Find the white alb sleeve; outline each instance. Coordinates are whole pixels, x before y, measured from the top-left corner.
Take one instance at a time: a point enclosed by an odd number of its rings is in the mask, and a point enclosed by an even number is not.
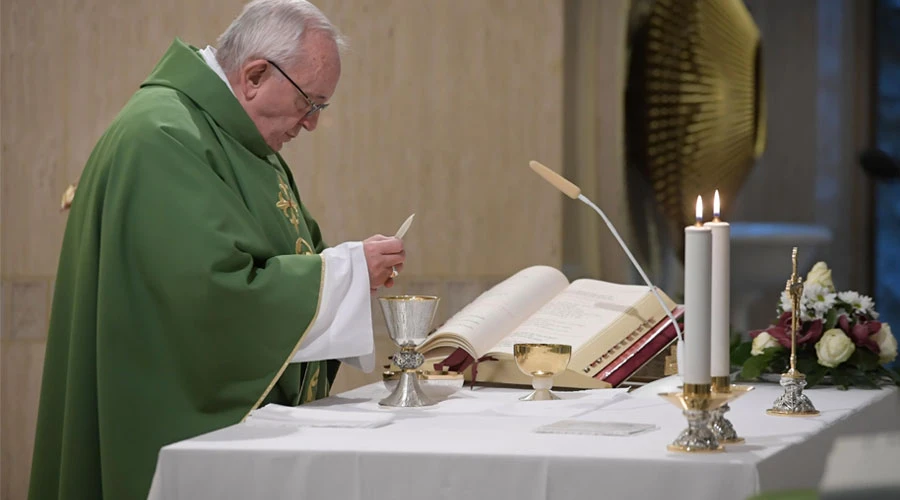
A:
[[[337,359],[368,373],[374,369],[375,359],[368,270],[362,242],[346,242],[323,251],[321,255],[325,267],[320,304],[317,316],[302,340],[300,347],[291,362],[301,362]]]

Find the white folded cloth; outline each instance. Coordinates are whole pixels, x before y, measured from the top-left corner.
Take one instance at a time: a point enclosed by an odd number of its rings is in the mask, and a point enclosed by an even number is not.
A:
[[[271,423],[304,427],[372,428],[382,427],[390,423],[393,419],[392,414],[380,414],[369,412],[357,412],[328,410],[301,406],[297,407],[291,407],[274,404],[269,404],[250,413],[245,422],[252,423]]]

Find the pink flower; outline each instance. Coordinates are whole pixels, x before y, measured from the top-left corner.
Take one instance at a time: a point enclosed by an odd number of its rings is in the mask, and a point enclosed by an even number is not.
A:
[[[773,326],[768,329],[755,332],[757,335],[763,331],[768,332],[768,334],[780,343],[784,348],[791,349],[791,341],[790,336],[784,328],[776,326]],[[751,336],[755,338],[754,332],[751,332]]]
[[[862,316],[858,316],[857,322],[851,327],[849,317],[845,314],[838,319],[838,326],[853,340],[856,345],[866,347],[876,354],[880,354],[880,349],[876,340],[872,337],[880,331],[881,327],[881,322],[877,321],[868,321]]]
[[[798,344],[815,343],[822,337],[824,329],[823,320],[817,320],[810,322],[805,334],[804,332],[797,340]]]
[[[768,334],[774,338],[784,347],[789,349],[791,346],[791,323],[792,313],[786,310],[780,317],[777,325],[774,325],[767,329],[751,331],[750,336],[754,338],[763,332],[768,332]],[[822,337],[823,331],[823,323],[820,319],[805,323],[801,323],[797,338],[797,344],[801,345],[809,343],[816,343]]]

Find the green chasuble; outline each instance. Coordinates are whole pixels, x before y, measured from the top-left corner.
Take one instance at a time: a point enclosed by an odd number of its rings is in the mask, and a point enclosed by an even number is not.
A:
[[[318,226],[301,203],[290,169],[268,146],[229,88],[204,62],[196,49],[176,40],[98,142],[84,170],[67,223],[58,270],[44,367],[29,499],[146,499],[160,447],[239,422],[253,409],[270,402],[294,405],[326,396],[339,364],[335,361],[289,364],[317,313],[325,268],[320,252],[325,248]]]

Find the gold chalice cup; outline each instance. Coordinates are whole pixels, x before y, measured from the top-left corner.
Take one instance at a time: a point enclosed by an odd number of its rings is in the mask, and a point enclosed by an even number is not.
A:
[[[426,340],[440,300],[437,296],[415,295],[402,295],[400,296],[380,297],[379,301],[385,320],[390,338],[401,350],[393,355],[393,361],[402,371],[399,382],[390,395],[379,402],[380,406],[399,407],[419,407],[432,405],[436,403],[424,394],[418,382],[417,369],[424,363],[424,356],[415,349]]]
[[[532,376],[532,385],[534,391],[519,400],[529,401],[556,400],[560,398],[549,390],[553,387],[553,377],[566,369],[571,357],[571,346],[562,344],[526,343],[520,343],[513,346],[514,357],[518,367],[524,374]]]

